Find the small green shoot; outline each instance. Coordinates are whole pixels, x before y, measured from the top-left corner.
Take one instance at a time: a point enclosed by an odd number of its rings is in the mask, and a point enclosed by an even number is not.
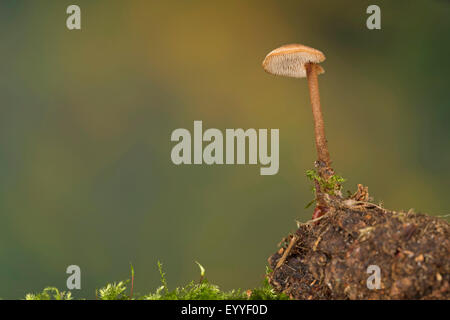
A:
[[[134,282],[134,278],[135,274],[133,266],[131,262],[130,261],[131,275],[131,282],[130,295],[130,299],[134,298],[133,297]]]
[[[206,271],[204,267],[197,261],[194,262],[199,266],[200,270],[200,278],[199,283],[202,283],[205,277],[205,273]]]

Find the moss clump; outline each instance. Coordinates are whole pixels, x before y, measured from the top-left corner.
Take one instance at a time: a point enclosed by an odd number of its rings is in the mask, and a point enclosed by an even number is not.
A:
[[[306,173],[307,178],[315,184],[317,184],[322,192],[327,194],[331,196],[335,196],[341,194],[342,184],[347,180],[339,175],[335,174],[331,176],[326,180],[322,178],[316,170],[307,170]],[[312,186],[312,191],[315,197],[317,197],[317,193],[316,186]],[[309,208],[312,204],[316,202],[316,199],[313,200],[307,204],[305,208]]]
[[[25,299],[28,300],[72,300],[72,297],[71,292],[59,291],[57,288],[53,287],[47,287],[40,293],[34,294],[30,293],[26,295]]]

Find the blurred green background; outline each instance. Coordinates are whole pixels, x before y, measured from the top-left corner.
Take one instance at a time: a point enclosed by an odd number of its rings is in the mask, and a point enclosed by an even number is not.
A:
[[[303,209],[313,196],[304,172],[312,167],[315,156],[312,118],[306,81],[272,76],[264,72],[260,64],[267,53],[282,44],[299,42],[322,50],[328,58],[322,65],[327,71],[319,80],[329,146],[335,169],[347,179],[345,190],[355,190],[357,182],[367,185],[376,202],[396,210],[413,208],[434,215],[449,214],[450,158],[449,98],[450,48],[450,1],[298,1],[97,1],[1,0],[0,5],[0,288],[1,298],[19,298],[50,285],[65,289],[67,265],[78,264],[82,271],[82,289],[73,294],[94,299],[94,289],[110,281],[128,278],[130,261],[136,270],[136,292],[145,293],[159,286],[156,262],[162,260],[170,288],[200,276],[194,259],[206,266],[208,278],[225,289],[259,285],[268,256],[274,252],[280,239],[295,228],[295,219],[305,221],[311,217],[312,209]],[[204,128],[280,128],[280,170],[276,176],[260,176],[259,165],[209,166],[176,166],[170,161],[171,133],[176,128],[192,129],[194,120],[202,120]],[[77,3],[82,9],[82,31],[69,31],[66,27],[66,7]],[[368,4],[378,4],[382,11],[382,30],[372,32],[365,27]]]

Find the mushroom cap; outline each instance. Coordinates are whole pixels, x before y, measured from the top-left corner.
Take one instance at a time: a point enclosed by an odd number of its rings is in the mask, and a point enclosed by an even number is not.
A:
[[[308,63],[313,63],[317,64],[323,62],[325,59],[325,55],[320,51],[310,47],[299,44],[288,44],[280,47],[270,52],[265,58],[262,65],[265,71],[272,74],[298,78],[302,78],[306,77],[306,72],[305,65]],[[325,72],[323,68],[319,65],[317,65],[318,74],[321,74]]]

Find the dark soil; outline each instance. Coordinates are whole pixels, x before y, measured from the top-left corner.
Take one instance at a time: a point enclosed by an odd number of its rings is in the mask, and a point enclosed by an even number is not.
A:
[[[295,234],[283,239],[280,250],[269,258],[269,264],[274,271],[269,275],[269,281],[276,291],[285,293],[294,299],[450,299],[450,238],[450,224],[444,220],[421,214],[389,211],[365,201],[329,199],[329,211],[317,221],[301,224]],[[373,272],[368,273],[367,268],[371,265],[378,265],[381,271],[380,289],[368,289],[367,282]],[[291,248],[284,262],[277,268],[277,264],[293,238]]]

